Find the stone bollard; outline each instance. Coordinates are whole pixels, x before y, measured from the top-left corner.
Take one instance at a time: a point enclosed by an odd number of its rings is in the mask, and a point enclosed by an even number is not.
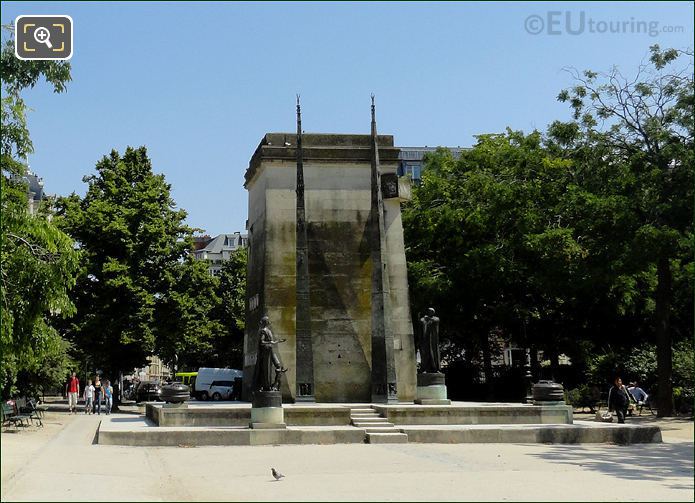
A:
[[[542,380],[533,385],[532,393],[534,405],[565,405],[564,389],[562,385],[549,380]]]
[[[179,382],[175,382],[162,386],[160,396],[161,399],[166,402],[165,407],[178,408],[187,408],[187,401],[190,397],[190,390],[188,386]]]

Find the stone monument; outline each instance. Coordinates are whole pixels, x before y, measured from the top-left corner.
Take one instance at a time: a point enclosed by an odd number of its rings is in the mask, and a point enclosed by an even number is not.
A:
[[[447,398],[447,392],[444,375],[441,371],[441,364],[439,348],[439,320],[433,308],[428,308],[426,313],[420,320],[420,347],[421,367],[417,377],[417,396],[415,403],[423,405],[448,405],[452,403]]]
[[[287,370],[282,364],[279,354],[278,347],[279,343],[286,342],[286,339],[277,339],[272,332],[268,316],[262,316],[258,333],[258,349],[253,381],[253,392],[250,428],[286,428],[282,406],[282,396],[280,391],[280,384],[283,376]]]
[[[415,348],[410,312],[400,204],[400,188],[405,182],[397,177],[399,151],[390,135],[377,135],[374,107],[372,111],[372,134],[309,134],[302,131],[298,102],[296,133],[267,133],[252,156],[245,178],[245,186],[249,194],[248,229],[249,241],[246,327],[257,327],[264,313],[272,321],[275,334],[288,342],[276,348],[289,369],[280,383],[279,391],[286,402],[376,402],[414,401],[416,388]],[[251,381],[259,355],[259,334],[250,328],[244,336],[244,386],[242,399],[251,401]]]

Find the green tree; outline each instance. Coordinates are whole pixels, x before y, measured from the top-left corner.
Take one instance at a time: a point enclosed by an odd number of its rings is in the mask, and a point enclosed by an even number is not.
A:
[[[618,249],[624,250],[619,259],[636,272],[624,278],[635,283],[641,277],[643,290],[649,291],[653,307],[651,319],[657,351],[658,383],[658,409],[660,417],[673,415],[673,353],[673,316],[680,317],[685,310],[674,310],[674,302],[678,302],[678,282],[690,282],[682,277],[684,270],[691,270],[693,235],[692,231],[694,154],[693,137],[693,91],[692,54],[672,49],[663,50],[657,45],[651,47],[649,63],[641,64],[635,78],[626,78],[615,68],[605,75],[588,70],[582,73],[572,72],[578,85],[560,93],[558,100],[569,103],[574,111],[574,124],[555,124],[555,132],[563,131],[563,143],[576,153],[591,151],[600,164],[616,171],[606,178],[612,182],[599,191],[608,197],[612,196],[622,208],[621,214],[630,220],[621,228],[627,231]],[[650,277],[653,278],[653,288],[649,288]],[[687,58],[687,64],[681,64],[682,58]]]
[[[179,369],[187,368],[196,369],[201,366],[210,366],[219,350],[216,343],[224,328],[220,319],[216,315],[219,311],[221,300],[218,295],[219,287],[219,279],[209,274],[207,262],[195,260],[189,255],[184,261],[167,271],[167,287],[157,301],[158,336],[155,343],[156,352],[163,360],[171,365],[176,364]]]
[[[0,383],[4,397],[12,393],[18,374],[22,375],[22,391],[28,392],[40,377],[44,386],[54,385],[63,380],[69,363],[66,356],[67,346],[54,327],[54,318],[74,313],[74,306],[67,293],[74,284],[79,257],[69,236],[59,230],[50,220],[51,206],[45,203],[37,214],[29,214],[27,202],[27,184],[21,179],[27,172],[26,159],[33,149],[26,121],[27,107],[20,93],[25,89],[34,87],[42,77],[51,85],[56,93],[63,92],[70,79],[70,64],[65,62],[35,61],[21,61],[14,56],[14,43],[11,36],[3,42],[0,64],[2,79],[2,94],[0,162],[2,170],[0,193],[2,218],[0,222],[0,275],[2,282],[0,357]]]
[[[443,333],[453,342],[470,351],[482,351],[484,368],[489,380],[492,376],[489,334],[499,332],[523,344],[530,343],[553,354],[574,340],[574,314],[577,301],[572,281],[586,254],[561,211],[563,195],[566,187],[569,161],[552,156],[543,145],[541,134],[536,132],[529,135],[509,131],[502,135],[481,135],[473,149],[463,152],[458,160],[442,149],[428,158],[422,184],[414,192],[413,200],[405,207],[403,216],[409,272],[415,315],[430,304],[437,306],[443,321]]]
[[[162,334],[166,327],[160,327],[156,310],[171,299],[172,280],[182,275],[177,270],[191,248],[192,229],[184,224],[185,211],[177,208],[170,194],[170,186],[162,175],[154,174],[145,146],[135,149],[128,147],[123,155],[114,150],[97,163],[95,175],[84,177],[89,189],[83,198],[75,194],[59,199],[57,223],[77,241],[84,257],[74,296],[77,311],[66,330],[70,340],[83,352],[93,366],[114,377],[119,371],[130,370],[145,363],[147,357],[153,353],[158,335],[168,339],[171,334]]]
[[[219,309],[216,315],[223,329],[214,340],[213,344],[215,351],[217,366],[223,367],[228,366],[239,369],[243,368],[243,341],[245,326],[246,292],[247,257],[247,248],[239,248],[231,254],[230,259],[224,262],[220,271],[218,296],[220,300]]]
[[[189,257],[169,272],[167,280],[170,286],[158,301],[157,317],[160,336],[156,344],[156,352],[169,363],[176,362],[179,369],[196,369],[200,367],[224,367],[241,368],[243,364],[243,340],[245,320],[247,249],[240,248],[231,253],[229,260],[224,261],[217,277],[209,275],[207,261],[196,261]]]

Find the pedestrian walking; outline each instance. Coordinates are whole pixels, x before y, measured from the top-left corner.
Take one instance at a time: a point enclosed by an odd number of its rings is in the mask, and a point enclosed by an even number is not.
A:
[[[111,411],[113,403],[113,389],[111,385],[109,380],[106,380],[103,386],[104,395],[105,399],[105,412],[108,416]]]
[[[87,385],[84,390],[85,410],[85,414],[93,414],[93,406],[95,390],[91,380],[88,380]]]
[[[99,416],[101,412],[101,407],[103,395],[103,390],[99,374],[95,378],[94,388],[95,386],[95,403],[93,408],[93,412],[96,412]]]
[[[614,385],[610,388],[608,396],[608,411],[615,411],[618,419],[618,423],[625,423],[625,419],[630,401],[628,392],[625,386],[623,385],[621,377],[616,377],[614,381]]]
[[[76,414],[77,412],[77,403],[78,397],[80,390],[79,380],[76,375],[76,372],[72,372],[72,374],[66,385],[66,395],[68,399],[69,412]]]

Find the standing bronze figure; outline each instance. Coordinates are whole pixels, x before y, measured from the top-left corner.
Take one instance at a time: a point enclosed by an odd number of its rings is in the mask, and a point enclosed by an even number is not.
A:
[[[280,388],[281,377],[288,370],[283,366],[277,350],[278,344],[286,341],[286,339],[276,339],[270,327],[270,322],[267,315],[262,317],[259,330],[259,344],[255,372],[254,387],[255,391],[278,391]]]
[[[420,354],[421,358],[421,372],[426,373],[439,373],[441,368],[440,365],[439,339],[439,319],[435,314],[434,308],[428,308],[425,315],[420,319],[421,329]]]

